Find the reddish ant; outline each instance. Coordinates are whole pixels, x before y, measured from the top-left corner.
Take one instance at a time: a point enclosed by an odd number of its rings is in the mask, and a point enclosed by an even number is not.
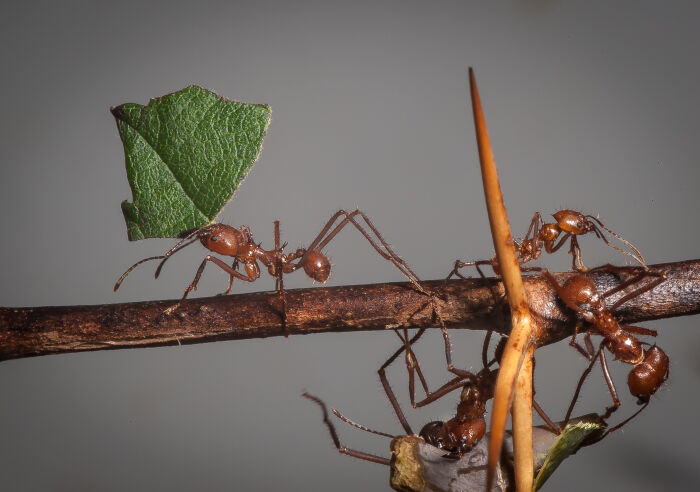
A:
[[[418,435],[427,443],[447,452],[443,457],[450,459],[459,459],[474,448],[486,434],[486,422],[484,417],[488,400],[494,398],[494,389],[498,371],[490,368],[499,360],[505,345],[505,337],[497,346],[494,358],[490,361],[486,361],[491,332],[485,338],[482,354],[483,369],[476,374],[464,371],[464,375],[453,378],[423,400],[412,405],[416,407],[422,407],[440,398],[457,389],[462,388],[455,417],[446,421],[432,421],[424,425]],[[317,403],[323,410],[324,422],[328,428],[334,443],[340,453],[377,463],[389,465],[391,460],[374,455],[350,449],[341,445],[333,423],[329,420],[326,406],[322,400],[304,392],[303,396]],[[393,408],[407,435],[414,435],[413,431],[401,409],[384,373],[385,364],[379,371],[380,379]],[[343,422],[365,431],[391,438],[396,436],[371,429],[356,423],[343,415],[338,410],[331,408],[332,413]],[[547,417],[537,403],[533,401],[533,406],[554,432],[559,432],[559,427]],[[409,347],[411,342],[402,338],[405,343],[404,348]],[[400,351],[390,358],[389,363],[399,355]]]
[[[629,325],[621,325],[612,314],[615,309],[628,300],[654,288],[666,279],[660,276],[643,286],[623,296],[607,309],[605,299],[616,292],[620,292],[651,274],[644,271],[603,294],[599,294],[593,281],[587,275],[577,274],[571,277],[561,286],[548,270],[542,270],[543,274],[551,284],[564,304],[581,315],[582,319],[591,325],[584,334],[585,350],[576,340],[582,321],[577,322],[572,338],[569,343],[591,362],[582,375],[564,421],[568,422],[584,381],[598,358],[602,372],[613,401],[612,406],[608,407],[602,418],[607,418],[621,405],[616,389],[608,369],[604,348],[611,352],[616,359],[633,366],[628,377],[628,386],[632,394],[638,398],[638,404],[643,405],[634,415],[608,431],[606,434],[618,429],[631,420],[649,404],[650,398],[659,388],[668,377],[669,367],[669,358],[656,344],[646,350],[642,347],[647,344],[639,341],[634,335],[657,336],[657,331]],[[600,335],[604,338],[596,351],[590,337],[594,334]],[[607,265],[599,269],[620,273],[627,269]]]
[[[646,269],[644,258],[637,248],[618,234],[609,229],[596,217],[571,210],[561,210],[553,214],[557,222],[549,223],[544,223],[540,213],[536,212],[532,219],[526,235],[521,241],[515,241],[516,256],[521,265],[540,258],[543,249],[550,254],[557,251],[570,239],[569,252],[572,256],[572,267],[574,271],[585,272],[589,270],[582,262],[581,251],[577,237],[591,232],[604,241],[606,245],[635,259]],[[459,272],[460,268],[474,266],[478,271],[481,277],[485,277],[479,265],[490,265],[496,274],[500,274],[497,261],[495,257],[489,260],[480,260],[469,262],[456,261],[453,269],[446,278],[450,279],[453,275],[464,278]],[[627,251],[610,243],[603,232],[604,230],[628,246],[633,252]],[[523,271],[540,270],[537,268],[522,268]]]
[[[260,277],[259,261],[267,267],[268,273],[276,278],[276,287],[280,294],[282,305],[283,321],[286,331],[286,302],[283,285],[283,275],[293,272],[300,268],[315,281],[325,283],[331,273],[331,266],[327,256],[320,251],[347,225],[351,224],[363,235],[379,255],[394,264],[413,286],[418,291],[427,296],[440,325],[443,335],[448,370],[456,374],[464,373],[453,367],[451,360],[451,345],[445,324],[440,314],[435,295],[423,288],[420,280],[403,259],[395,253],[366,215],[358,209],[349,213],[340,209],[327,222],[320,232],[307,248],[300,248],[288,254],[283,253],[286,243],[280,245],[279,221],[275,221],[275,248],[271,250],[264,250],[260,244],[256,244],[249,228],[245,225],[238,228],[219,223],[210,224],[189,233],[163,255],[146,258],[136,263],[126,270],[117,281],[114,287],[115,292],[129,273],[142,263],[153,260],[161,260],[155,272],[157,279],[164,264],[174,253],[199,240],[205,248],[213,252],[234,258],[233,264],[229,266],[221,260],[211,255],[207,255],[200,265],[193,280],[186,289],[180,301],[166,310],[164,314],[170,314],[176,310],[192,290],[196,290],[199,280],[208,261],[213,263],[229,274],[229,286],[221,295],[230,293],[234,277],[251,283]],[[377,239],[373,239],[368,230],[354,218],[359,216]],[[239,263],[243,264],[245,274],[238,272]],[[336,226],[336,220],[343,218]]]
[[[231,267],[216,257],[208,254],[200,265],[193,280],[186,289],[180,301],[166,310],[166,314],[172,313],[192,290],[196,290],[199,280],[208,261],[213,263],[229,274],[229,286],[221,295],[230,293],[234,277],[252,283],[260,277],[258,261],[266,267],[269,274],[275,277],[277,286],[284,303],[283,290],[283,274],[292,273],[300,268],[315,281],[325,283],[331,273],[331,265],[327,257],[321,250],[348,224],[354,225],[379,254],[396,266],[418,291],[430,295],[421,285],[418,278],[403,260],[391,248],[365,214],[358,209],[349,213],[341,209],[330,218],[321,231],[307,248],[300,248],[286,255],[283,250],[287,243],[280,245],[279,221],[275,221],[275,248],[271,250],[264,250],[260,244],[256,244],[249,228],[245,225],[237,228],[221,223],[214,223],[190,232],[163,255],[150,257],[139,261],[126,270],[117,281],[114,287],[115,292],[129,273],[142,263],[153,260],[161,260],[154,273],[157,279],[164,264],[174,253],[199,240],[203,246],[212,252],[235,258]],[[377,239],[373,239],[369,232],[354,217],[361,217]],[[238,267],[242,262],[245,273],[238,272]],[[344,218],[336,225],[335,223],[340,217]]]
[[[471,450],[482,439],[486,432],[486,423],[484,416],[486,409],[486,402],[493,397],[493,389],[497,372],[486,368],[475,375],[470,373],[468,377],[451,380],[425,400],[416,405],[421,406],[433,401],[462,386],[460,398],[455,417],[447,421],[432,421],[424,425],[418,435],[427,443],[447,452],[443,457],[451,459],[458,459]],[[323,409],[324,419],[336,447],[340,453],[389,466],[391,460],[374,455],[350,449],[340,444],[334,425],[329,419],[325,404],[321,399],[304,392],[302,396],[316,402]],[[356,423],[343,415],[338,410],[331,408],[332,413],[341,420],[364,431],[392,438],[396,436],[371,429]],[[414,434],[392,392],[390,398],[402,425],[409,436]],[[381,383],[389,385],[385,379]],[[465,384],[464,379],[468,380]]]

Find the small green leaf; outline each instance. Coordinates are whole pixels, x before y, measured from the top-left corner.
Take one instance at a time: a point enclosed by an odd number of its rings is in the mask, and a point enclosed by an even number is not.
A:
[[[180,91],[151,100],[147,106],[129,102],[112,109],[124,147],[127,173],[133,196],[133,203],[123,202],[122,207],[127,226],[129,241],[154,237],[174,237],[212,222],[232,196],[258,157],[270,118],[270,107],[266,105],[248,104],[228,100],[198,86],[190,86]]]
[[[557,438],[547,455],[535,478],[534,489],[537,490],[543,485],[561,463],[565,459],[579,449],[584,439],[594,433],[602,433],[606,426],[602,421],[594,419],[588,420],[583,419],[577,422],[569,424]]]

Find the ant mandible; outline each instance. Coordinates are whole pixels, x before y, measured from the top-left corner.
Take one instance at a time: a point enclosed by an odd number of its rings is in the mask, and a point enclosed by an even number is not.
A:
[[[539,212],[535,213],[532,219],[526,235],[521,241],[515,241],[516,253],[520,266],[540,257],[543,249],[550,254],[559,250],[570,239],[569,252],[572,256],[572,267],[574,271],[585,272],[589,270],[582,262],[581,251],[577,237],[592,232],[608,246],[633,258],[646,269],[646,264],[640,251],[633,245],[618,234],[607,228],[598,218],[591,215],[585,215],[577,211],[565,209],[552,214],[557,222],[545,223]],[[484,265],[490,265],[496,274],[501,274],[495,257],[489,260],[480,260],[469,262],[456,261],[453,269],[447,277],[449,280],[453,275],[464,278],[459,272],[462,267],[474,266],[482,278],[486,278],[479,266]],[[632,252],[620,248],[610,243],[603,232],[604,230],[629,247]],[[540,268],[522,268],[523,271],[536,271]]]
[[[203,246],[211,252],[235,258],[231,267],[220,259],[208,254],[200,265],[193,280],[186,289],[180,301],[166,310],[167,314],[173,313],[190,292],[196,288],[207,262],[211,262],[229,274],[229,286],[221,295],[230,293],[234,277],[252,283],[260,277],[260,269],[258,262],[264,265],[270,275],[276,278],[276,283],[284,304],[283,289],[283,275],[294,272],[300,268],[312,279],[325,284],[331,272],[331,265],[326,255],[321,251],[346,225],[351,224],[361,233],[378,253],[397,267],[416,289],[425,294],[430,295],[421,285],[419,279],[408,266],[391,248],[367,216],[360,209],[349,213],[340,209],[327,222],[320,232],[307,248],[300,248],[293,252],[284,254],[285,243],[280,246],[279,221],[275,221],[275,249],[265,250],[260,244],[256,244],[249,228],[245,225],[237,228],[221,223],[214,223],[195,230],[188,234],[164,254],[143,259],[128,268],[117,281],[114,287],[115,292],[129,273],[142,263],[153,260],[161,260],[155,272],[155,278],[158,278],[165,262],[176,252],[199,240]],[[361,217],[370,231],[375,235],[376,241],[355,218]],[[242,263],[245,273],[238,272],[238,265]],[[341,221],[336,226],[336,221],[342,217]]]
[[[611,352],[616,359],[633,366],[628,377],[628,386],[632,395],[638,397],[638,404],[643,405],[634,415],[610,430],[606,434],[618,429],[632,419],[648,405],[651,397],[668,377],[669,367],[669,359],[662,349],[654,345],[645,351],[643,345],[649,345],[639,341],[634,335],[657,336],[657,331],[629,325],[621,325],[611,313],[623,303],[652,289],[666,279],[662,275],[643,286],[623,296],[607,309],[605,299],[615,293],[620,292],[651,274],[645,271],[633,277],[601,295],[592,280],[584,274],[576,274],[560,285],[554,276],[544,268],[542,272],[566,306],[580,314],[583,320],[591,324],[584,334],[585,350],[576,340],[581,323],[577,323],[572,337],[569,343],[591,362],[581,376],[565,418],[565,424],[569,420],[583,383],[596,361],[600,361],[602,372],[613,401],[612,406],[608,407],[602,418],[607,418],[621,405],[615,386],[608,369],[604,348]],[[600,335],[604,338],[596,351],[590,338],[592,334]],[[599,269],[620,273],[628,269],[606,265]]]

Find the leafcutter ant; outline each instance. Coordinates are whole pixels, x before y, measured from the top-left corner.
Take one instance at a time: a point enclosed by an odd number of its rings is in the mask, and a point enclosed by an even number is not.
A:
[[[572,267],[574,271],[584,272],[589,271],[582,261],[578,237],[592,232],[608,246],[633,258],[646,269],[644,258],[637,248],[618,234],[607,228],[598,218],[591,215],[585,215],[577,211],[564,209],[552,214],[556,221],[545,224],[539,212],[535,213],[532,219],[526,235],[523,239],[514,242],[519,264],[523,265],[540,257],[543,249],[550,254],[559,250],[566,242],[570,241],[569,252],[572,256]],[[489,260],[479,260],[470,262],[456,261],[454,266],[447,278],[454,276],[465,278],[458,272],[462,267],[474,266],[482,278],[486,278],[479,266],[486,265],[491,266],[496,274],[501,274],[495,257]],[[609,242],[603,231],[607,232],[629,247],[631,252],[618,247]],[[540,268],[522,268],[523,271],[534,271]]]
[[[623,291],[651,274],[645,271],[633,276],[616,287],[600,295],[592,280],[585,274],[576,274],[560,285],[554,276],[546,270],[542,270],[543,275],[551,284],[564,304],[580,315],[582,320],[590,324],[584,335],[585,349],[576,340],[582,321],[578,322],[569,344],[577,349],[590,362],[580,379],[565,418],[565,422],[569,420],[584,381],[591,371],[594,364],[599,360],[605,381],[612,398],[612,404],[601,417],[606,420],[621,404],[613,381],[608,369],[604,348],[611,352],[616,359],[633,366],[628,377],[628,386],[632,395],[638,397],[638,404],[643,405],[634,415],[608,431],[608,433],[618,429],[631,420],[649,404],[650,398],[659,388],[668,377],[669,367],[669,359],[662,349],[654,345],[644,348],[647,344],[638,340],[634,335],[657,336],[657,331],[619,323],[612,314],[615,309],[625,302],[650,290],[665,280],[664,276],[660,276],[620,298],[609,309],[604,300],[613,294]],[[629,269],[605,265],[601,269],[618,273]],[[591,339],[594,334],[604,337],[597,349],[595,349]]]
[[[358,209],[349,213],[341,209],[332,216],[309,246],[289,253],[284,252],[287,243],[280,244],[279,221],[275,221],[275,247],[271,250],[265,250],[260,244],[255,242],[250,230],[246,225],[237,228],[221,223],[214,223],[190,232],[164,254],[143,259],[128,268],[117,281],[114,287],[115,292],[130,272],[142,263],[153,260],[161,260],[154,273],[157,279],[165,263],[174,253],[197,241],[211,252],[235,258],[230,266],[220,259],[210,254],[205,257],[196,272],[194,279],[186,289],[180,301],[166,310],[167,315],[172,313],[197,285],[208,261],[229,273],[229,286],[221,295],[227,295],[231,290],[234,278],[252,283],[260,277],[260,262],[271,276],[276,278],[276,286],[284,302],[283,291],[283,275],[291,273],[301,268],[310,278],[324,284],[331,274],[331,264],[322,250],[346,225],[351,224],[364,236],[378,254],[396,266],[418,291],[430,295],[421,285],[419,279],[403,260],[391,248],[365,214]],[[362,226],[356,218],[361,218],[367,226]],[[238,270],[242,263],[244,274]],[[370,232],[377,238],[373,238]]]
[[[498,370],[490,368],[499,360],[505,345],[505,337],[497,346],[494,358],[490,361],[486,360],[490,335],[490,331],[485,340],[482,355],[483,369],[476,374],[464,371],[464,375],[453,378],[423,400],[414,404],[414,408],[424,406],[440,398],[457,389],[462,388],[455,416],[447,421],[432,421],[424,425],[418,435],[428,443],[446,452],[443,457],[450,459],[459,459],[473,448],[486,435],[486,422],[484,417],[487,403],[494,395],[494,388]],[[360,451],[349,449],[341,444],[334,426],[328,417],[326,406],[322,400],[305,392],[303,396],[315,402],[322,408],[324,421],[336,447],[340,453],[377,463],[389,465],[388,459]],[[386,365],[380,369],[380,378],[385,391],[398,418],[407,435],[415,434],[403,413],[383,370]],[[343,422],[365,431],[379,435],[392,438],[396,436],[368,428],[353,421],[343,415],[338,410],[331,408],[332,413]],[[558,433],[560,428],[548,418],[537,403],[533,401],[534,407],[553,431]]]

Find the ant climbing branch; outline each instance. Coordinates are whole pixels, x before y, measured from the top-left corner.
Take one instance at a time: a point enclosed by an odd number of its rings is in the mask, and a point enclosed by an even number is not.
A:
[[[0,360],[70,352],[200,343],[224,340],[284,336],[284,328],[279,315],[278,292],[264,292],[186,300],[174,316],[163,316],[163,310],[173,304],[173,300],[104,305],[15,308],[0,308]],[[435,321],[429,308],[415,314],[425,305],[426,297],[406,283],[383,284],[290,290],[286,291],[289,334],[305,334],[317,332],[382,330],[410,325],[418,328],[435,326]],[[613,314],[627,324],[662,318],[700,313],[700,259],[649,266],[649,272],[664,275],[665,281],[651,290],[622,304],[613,310]],[[502,294],[503,288],[498,279],[488,279],[488,284],[479,279],[422,281],[423,286],[444,300],[442,314],[449,328],[465,327],[469,329],[485,330],[495,326],[510,326],[502,321],[509,314],[503,303],[493,298],[492,289]],[[573,336],[575,313],[557,302],[557,294],[549,282],[539,274],[524,278],[531,308],[542,328],[543,335],[537,344],[545,345]],[[594,271],[588,274],[600,292],[607,292],[627,280],[608,272]],[[553,274],[561,285],[573,274]],[[613,296],[609,301],[611,306],[618,300]]]

